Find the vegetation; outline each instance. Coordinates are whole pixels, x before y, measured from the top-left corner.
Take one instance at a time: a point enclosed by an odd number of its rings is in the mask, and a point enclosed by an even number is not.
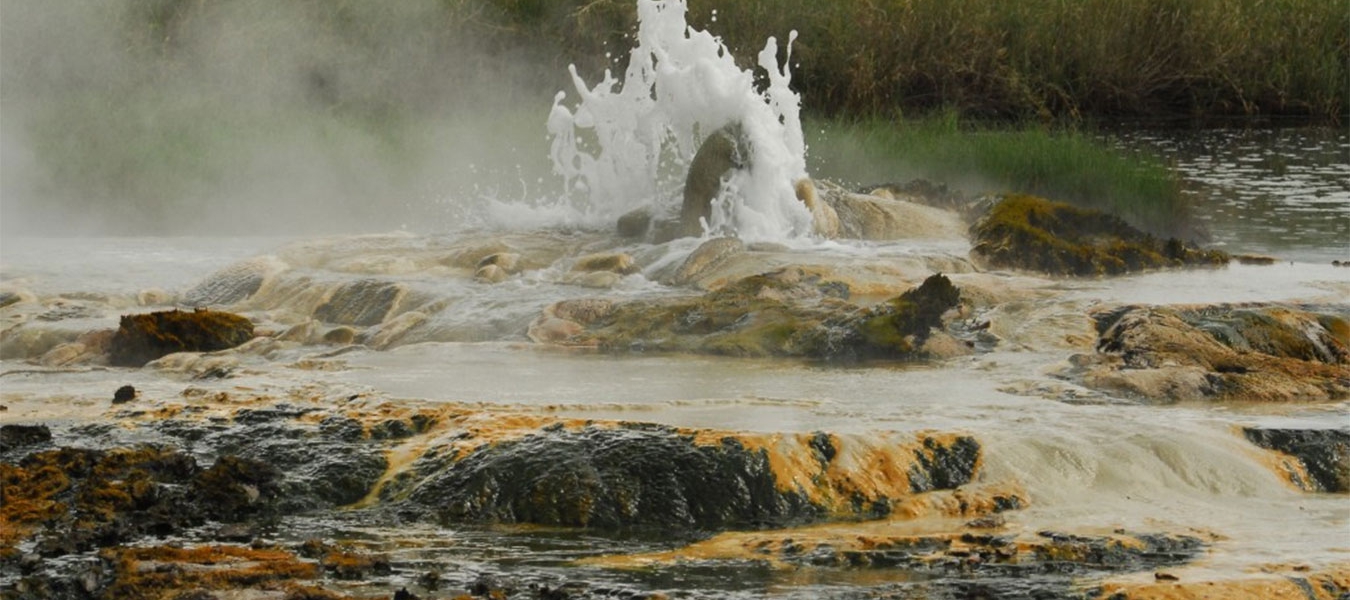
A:
[[[568,63],[593,83],[606,68],[620,73],[636,27],[635,0],[295,0],[261,3],[238,0],[121,0],[94,4],[9,3],[5,7],[1,78],[6,119],[25,146],[7,166],[7,208],[21,204],[57,229],[176,230],[198,223],[246,231],[310,222],[313,229],[387,227],[445,216],[439,208],[396,211],[371,199],[484,195],[531,198],[550,170],[538,148],[551,94],[569,89]],[[720,34],[742,65],[751,66],[767,38],[799,33],[792,47],[793,83],[808,113],[879,151],[904,147],[907,160],[923,149],[934,153],[921,172],[938,171],[942,160],[976,167],[991,183],[1119,211],[1141,226],[1172,221],[1172,214],[1139,208],[1165,195],[1137,181],[1106,193],[1086,179],[1126,180],[1126,161],[1106,160],[1075,136],[993,133],[970,136],[962,148],[891,131],[894,120],[957,117],[964,123],[1090,123],[1143,118],[1295,117],[1336,124],[1350,115],[1350,32],[1342,3],[1323,0],[967,0],[836,0],[689,0],[689,24]],[[450,142],[474,139],[467,149]]]
[[[1163,241],[1137,230],[1113,215],[1026,195],[1004,196],[972,229],[973,254],[995,267],[1031,270],[1056,275],[1094,276],[1115,275],[1144,270],[1189,265],[1223,265],[1229,263],[1229,255],[1217,250],[1202,250],[1173,238]]]
[[[736,56],[748,64],[770,34],[784,40],[793,29],[800,33],[793,49],[794,84],[810,108],[832,115],[897,115],[955,109],[963,115],[1009,119],[1198,118],[1264,116],[1295,116],[1336,121],[1348,114],[1350,32],[1343,3],[1320,0],[1048,0],[951,2],[946,0],[844,0],[822,3],[805,0],[690,0],[690,23],[721,35]],[[595,43],[614,43],[605,33],[627,30],[631,0],[595,0],[572,7],[553,2],[553,21],[536,18],[528,25],[563,43],[570,61],[604,53]],[[521,0],[491,0],[514,23],[524,23]]]
[[[1132,154],[1110,147],[1100,138],[1076,129],[1009,126],[973,127],[963,123],[951,111],[931,118],[894,121],[879,119],[813,121],[806,124],[812,175],[860,186],[917,178],[940,181],[971,194],[1017,191],[1044,196],[1118,215],[1139,228],[1161,236],[1191,239],[1197,236],[1176,175],[1160,160],[1150,155]]]

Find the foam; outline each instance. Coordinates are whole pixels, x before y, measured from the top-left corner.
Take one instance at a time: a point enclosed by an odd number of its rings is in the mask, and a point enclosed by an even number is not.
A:
[[[723,194],[715,200],[707,231],[755,240],[781,240],[810,234],[810,213],[796,198],[791,184],[805,175],[805,145],[800,122],[800,98],[790,88],[791,33],[785,63],[780,69],[778,41],[770,37],[758,57],[758,65],[767,75],[765,90],[757,91],[754,73],[739,68],[719,37],[687,25],[684,0],[638,0],[638,39],[622,81],[608,71],[592,88],[569,66],[578,101],[569,108],[567,92],[557,93],[548,121],[554,171],[565,179],[570,200],[586,222],[611,222],[625,212],[648,205],[667,212],[675,205],[688,166],[703,139],[723,126],[740,122],[753,156],[749,168],[737,171],[724,181]]]

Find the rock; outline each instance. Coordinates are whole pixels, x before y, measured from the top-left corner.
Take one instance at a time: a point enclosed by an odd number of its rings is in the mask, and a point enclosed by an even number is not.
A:
[[[509,252],[499,252],[487,256],[478,261],[475,266],[476,269],[480,270],[488,266],[496,266],[503,272],[507,274],[513,274],[518,272],[522,262],[522,258],[519,253]]]
[[[332,329],[327,332],[322,336],[322,340],[327,344],[342,345],[348,345],[354,343],[358,332],[353,328],[346,326],[340,326]]]
[[[576,260],[571,269],[574,272],[607,272],[625,275],[636,273],[638,268],[634,259],[631,255],[624,253],[601,253],[586,255]]]
[[[171,293],[159,288],[148,288],[137,293],[137,304],[140,306],[161,306],[168,305],[173,303],[174,297]]]
[[[960,216],[954,212],[897,199],[853,193],[837,185],[821,183],[821,198],[835,211],[838,224],[838,237],[881,241],[918,238],[960,239],[964,237],[965,226]]]
[[[120,404],[132,401],[137,397],[137,391],[132,385],[125,385],[118,388],[115,393],[112,402],[114,404]]]
[[[205,307],[231,305],[244,300],[256,294],[270,277],[286,269],[286,265],[274,257],[267,256],[250,259],[230,265],[210,275],[182,295],[182,303],[191,307]]]
[[[819,199],[818,192],[813,181],[807,177],[794,183],[795,196],[805,205],[812,215],[812,231],[815,235],[827,239],[833,239],[840,236],[841,228],[840,220],[834,208],[827,203]]]
[[[1242,254],[1232,255],[1232,259],[1240,264],[1247,265],[1251,265],[1266,266],[1274,264],[1278,260],[1274,257],[1262,255]]]
[[[41,425],[6,424],[0,426],[0,453],[7,452],[11,450],[47,443],[52,440],[52,434],[47,426]]]
[[[490,264],[479,268],[475,271],[473,277],[475,281],[492,284],[499,283],[509,278],[509,273],[497,265]]]
[[[741,279],[700,297],[634,301],[593,305],[596,310],[586,310],[573,301],[557,303],[530,327],[533,340],[580,346],[592,346],[611,351],[644,350],[692,352],[736,356],[794,356],[833,360],[906,359],[930,356],[924,348],[933,327],[942,327],[942,316],[959,303],[959,292],[944,275],[933,275],[920,286],[886,302],[865,309],[847,302],[849,287],[795,267]],[[948,342],[940,354],[958,355]],[[574,308],[578,312],[571,319],[561,316]]]
[[[971,229],[972,254],[991,267],[1029,270],[1055,275],[1091,276],[1114,275],[1143,270],[1188,265],[1223,265],[1229,261],[1228,255],[1218,250],[1203,250],[1175,239],[1161,241],[1133,227],[1114,215],[1026,195],[1003,196]]]
[[[680,265],[670,276],[662,278],[663,283],[670,285],[686,285],[692,283],[702,274],[710,271],[728,258],[745,251],[745,243],[736,238],[722,237],[708,240],[699,245]]]
[[[326,301],[315,309],[313,316],[321,321],[329,323],[362,327],[377,325],[393,314],[407,292],[407,288],[404,284],[368,279],[363,279],[344,284],[335,290]]]
[[[199,474],[191,484],[191,497],[200,503],[209,518],[227,523],[236,522],[260,516],[266,516],[272,511],[281,492],[282,472],[271,465],[256,460],[227,455],[219,458],[213,466]]]
[[[1155,401],[1227,400],[1262,401],[1329,400],[1350,395],[1350,352],[1340,331],[1348,317],[1343,312],[1323,313],[1277,305],[1213,305],[1193,307],[1125,306],[1094,312],[1098,334],[1097,355],[1079,355],[1065,374],[1082,380],[1088,387],[1137,395]]]
[[[910,444],[857,447],[857,440],[827,443],[833,454],[819,454],[819,436],[804,435],[770,439],[728,435],[705,438],[663,426],[621,423],[609,426],[546,430],[518,439],[485,444],[461,456],[451,453],[426,454],[380,492],[383,500],[431,510],[443,523],[474,522],[527,523],[623,529],[655,527],[674,533],[725,529],[778,527],[835,518],[850,519],[884,517],[892,500],[926,491],[955,488],[971,481],[980,459],[980,444],[967,436],[925,435]],[[869,463],[882,455],[889,461],[885,472],[860,483],[852,469]]]
[[[113,365],[139,367],[152,360],[177,352],[206,352],[228,349],[244,343],[253,337],[253,324],[244,317],[224,312],[208,310],[182,311],[172,310],[144,314],[123,316],[110,344],[109,359]]]
[[[697,237],[703,234],[705,224],[711,218],[711,204],[720,192],[722,179],[729,170],[747,167],[750,163],[749,150],[739,124],[731,124],[714,132],[702,143],[691,162],[685,182],[679,223],[682,237]]]
[[[651,228],[653,217],[651,207],[642,207],[629,212],[621,216],[617,222],[617,232],[621,237],[630,238],[644,238]]]
[[[1291,473],[1293,482],[1304,490],[1334,493],[1350,493],[1350,429],[1276,429],[1247,427],[1243,430],[1245,437],[1258,446],[1293,456],[1300,462],[1308,478],[1304,478],[1295,473]]]
[[[920,286],[888,301],[849,315],[828,319],[801,343],[805,354],[812,357],[836,360],[893,359],[916,356],[932,330],[942,326],[942,315],[958,305],[961,293],[944,275],[936,274],[926,279]]]

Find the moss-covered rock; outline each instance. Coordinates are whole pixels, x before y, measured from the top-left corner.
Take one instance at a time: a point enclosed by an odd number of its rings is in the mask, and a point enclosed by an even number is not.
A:
[[[943,314],[957,306],[960,300],[960,291],[944,275],[936,274],[926,279],[920,286],[882,303],[842,317],[829,319],[801,340],[802,351],[810,356],[831,359],[897,359],[916,357],[932,330],[941,327]]]
[[[1218,250],[1204,250],[1176,239],[1160,240],[1135,228],[1114,215],[1028,195],[1007,195],[995,204],[971,229],[974,255],[992,267],[1029,270],[1055,275],[1091,276],[1114,275],[1143,270],[1188,265],[1223,265],[1229,261],[1228,255]]]
[[[109,359],[113,365],[139,367],[150,361],[175,352],[201,352],[222,350],[238,346],[254,337],[253,325],[247,318],[230,313],[210,310],[181,311],[172,310],[142,314],[123,316],[110,344]]]

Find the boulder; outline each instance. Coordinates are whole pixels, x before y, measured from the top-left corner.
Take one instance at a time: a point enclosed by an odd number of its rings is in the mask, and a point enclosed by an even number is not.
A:
[[[1135,228],[1114,215],[1028,195],[1006,195],[969,229],[973,245],[972,254],[990,267],[1035,271],[1052,275],[1089,276],[1116,275],[1143,270],[1188,265],[1223,265],[1229,262],[1229,255],[1217,250],[1204,250],[1176,239],[1160,240]]]
[[[114,365],[139,367],[152,360],[177,352],[210,352],[234,347],[254,338],[253,324],[245,317],[225,312],[209,310],[182,311],[172,310],[142,314],[123,316],[109,346],[109,362]]]
[[[723,178],[728,171],[748,166],[750,162],[749,150],[739,124],[732,124],[718,130],[705,139],[692,160],[686,177],[679,221],[681,236],[686,237],[697,237],[703,234],[704,224],[711,218],[711,204],[720,192]]]

